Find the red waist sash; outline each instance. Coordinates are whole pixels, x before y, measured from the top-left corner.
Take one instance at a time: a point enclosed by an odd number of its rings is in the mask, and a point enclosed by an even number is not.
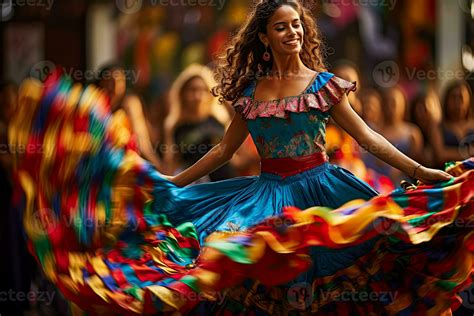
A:
[[[284,178],[289,176],[294,175],[313,168],[318,166],[329,160],[325,152],[317,152],[311,155],[294,157],[282,158],[270,158],[261,160],[261,172],[276,174]]]

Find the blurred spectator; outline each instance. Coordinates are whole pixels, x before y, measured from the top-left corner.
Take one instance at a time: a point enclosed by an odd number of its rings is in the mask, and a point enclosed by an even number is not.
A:
[[[159,145],[164,143],[165,139],[165,135],[164,126],[166,117],[169,115],[169,95],[168,91],[166,91],[160,95],[150,102],[150,107],[144,107],[145,117],[146,122],[150,137],[151,142],[153,145],[155,153],[159,155],[162,160],[162,152],[158,150]]]
[[[414,100],[411,107],[411,113],[410,115],[412,122],[420,128],[424,146],[423,146],[421,158],[420,162],[427,166],[432,167],[438,166],[435,156],[433,144],[433,137],[441,123],[442,115],[441,107],[439,99],[437,95],[434,91],[430,91],[417,96]]]
[[[170,96],[170,113],[165,122],[165,146],[164,151],[166,174],[177,174],[196,162],[221,140],[230,121],[229,113],[224,106],[218,104],[217,98],[213,97],[210,91],[212,87],[216,85],[212,72],[208,67],[197,64],[192,64],[179,75],[171,87]],[[213,172],[208,176],[202,178],[197,182],[215,181],[229,178],[234,175],[230,164],[226,164]]]
[[[373,129],[377,131],[381,128],[383,122],[382,111],[382,97],[380,93],[375,89],[367,89],[361,92],[362,113],[362,117],[367,124]]]
[[[385,163],[370,153],[364,150],[361,150],[361,158],[365,165],[367,170],[364,180],[379,191],[382,194],[391,192],[395,187],[391,178],[386,175],[381,174],[380,170],[384,171]],[[362,117],[367,124],[374,130],[378,132],[382,127],[384,122],[383,121],[382,108],[383,100],[380,92],[376,89],[371,88],[363,90],[360,94],[362,106]]]
[[[474,142],[474,121],[472,115],[472,91],[466,81],[458,81],[450,84],[445,91],[443,103],[443,118],[442,131],[443,145],[446,147],[444,151],[447,155],[443,157],[443,162],[450,160],[461,160],[473,154]]]
[[[362,115],[362,105],[359,96],[359,92],[361,88],[361,82],[360,73],[357,66],[351,62],[346,60],[338,61],[333,69],[333,73],[337,76],[352,82],[356,82],[358,86],[356,92],[348,94],[348,99],[350,104],[357,114]]]
[[[116,113],[123,110],[130,121],[131,128],[135,136],[139,151],[142,156],[149,161],[160,171],[162,167],[160,160],[156,154],[152,145],[145,117],[141,98],[135,94],[127,94],[127,88],[125,71],[120,65],[112,64],[102,68],[99,75],[100,80],[98,84],[106,91],[110,98],[111,108],[112,112]]]
[[[326,128],[326,149],[331,162],[339,165],[347,169],[360,178],[365,178],[366,169],[360,157],[360,148],[355,140],[347,133],[343,130],[331,119]],[[360,83],[359,71],[355,65],[350,62],[345,60],[341,60],[336,63],[336,65],[332,71],[337,76],[349,81]],[[355,93],[349,93],[348,99],[353,109],[360,115],[362,107],[358,95]]]
[[[408,156],[418,161],[421,156],[421,148],[423,148],[423,141],[420,129],[415,125],[405,121],[407,106],[406,96],[399,86],[394,86],[394,87],[387,89],[384,94],[383,124],[379,132],[389,141],[401,151]],[[384,168],[380,169],[379,172],[391,177],[393,182],[398,184],[401,180],[408,179],[408,175],[403,175],[400,171],[384,163]]]

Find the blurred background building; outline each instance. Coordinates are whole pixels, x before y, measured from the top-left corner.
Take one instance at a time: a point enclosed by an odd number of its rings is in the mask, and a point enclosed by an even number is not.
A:
[[[31,73],[32,66],[34,72],[46,71],[47,62],[57,63],[71,70],[78,70],[77,80],[84,79],[79,73],[96,70],[105,63],[118,60],[141,74],[133,84],[151,100],[166,91],[174,77],[187,65],[196,62],[207,64],[211,63],[214,55],[246,17],[251,0],[118,0],[114,1],[56,0],[3,0],[1,10],[1,26],[0,77],[18,82]],[[326,41],[327,60],[330,67],[339,59],[347,59],[359,66],[364,84],[373,83],[385,84],[392,72],[400,76],[402,82],[413,78],[413,73],[420,85],[434,84],[439,90],[452,75],[448,71],[470,71],[474,69],[473,44],[474,15],[471,0],[420,0],[416,1],[398,0],[315,0],[307,1],[313,10]],[[423,81],[421,71],[433,71]]]

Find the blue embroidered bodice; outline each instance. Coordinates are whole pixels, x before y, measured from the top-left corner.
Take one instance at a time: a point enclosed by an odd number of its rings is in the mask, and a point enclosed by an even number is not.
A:
[[[329,109],[342,100],[343,95],[355,90],[355,84],[339,78],[328,72],[320,72],[313,80],[308,87],[302,94],[271,101],[255,101],[253,97],[256,84],[256,80],[244,90],[243,96],[234,103],[235,109],[246,121],[250,133],[262,159],[273,158],[283,158],[309,155],[318,152],[325,152],[325,144],[326,124],[329,119]]]

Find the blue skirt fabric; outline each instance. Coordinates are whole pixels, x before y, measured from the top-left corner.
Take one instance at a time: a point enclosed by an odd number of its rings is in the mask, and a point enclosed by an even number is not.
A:
[[[163,178],[163,183],[156,183],[156,192],[160,198],[155,201],[160,204],[155,206],[162,214],[166,214],[168,218],[175,226],[185,222],[191,222],[195,225],[200,237],[200,241],[204,241],[209,234],[215,231],[223,231],[242,230],[250,227],[269,217],[279,215],[284,206],[293,206],[303,209],[315,206],[323,206],[331,208],[336,208],[351,200],[358,199],[368,200],[379,193],[347,170],[341,167],[326,162],[316,167],[295,175],[284,178],[278,175],[263,172],[260,176],[241,177],[215,182],[198,184],[180,188]]]
[[[160,213],[165,214],[173,225],[177,225],[187,222],[192,222],[197,229],[201,243],[205,243],[205,237],[216,231],[228,231],[243,230],[261,222],[266,218],[280,215],[284,206],[293,206],[303,209],[315,206],[323,206],[331,208],[336,208],[350,201],[357,199],[367,200],[377,195],[378,192],[344,168],[326,162],[316,167],[295,175],[284,178],[275,174],[263,173],[259,176],[241,177],[215,182],[192,185],[185,187],[179,187],[165,179],[156,182],[155,190],[159,197],[155,201],[161,205],[154,205]],[[309,250],[314,262],[313,267],[291,283],[306,281],[309,282],[315,278],[331,275],[336,271],[351,266],[357,258],[367,253],[377,240],[373,239],[356,246],[340,249],[331,249],[324,247],[313,247]]]
[[[275,174],[263,173],[259,176],[240,177],[217,182],[198,184],[182,188],[166,183],[166,189],[160,192],[160,198],[164,193],[169,195],[164,204],[158,206],[160,211],[166,214],[170,221],[175,225],[190,221],[196,226],[201,243],[205,243],[205,238],[214,231],[244,230],[270,217],[280,215],[284,206],[295,206],[301,209],[317,206],[336,208],[350,201],[357,199],[367,200],[377,195],[378,192],[344,168],[326,162],[316,167],[298,174],[284,178]],[[337,272],[354,266],[358,259],[369,253],[381,238],[380,236],[354,246],[337,249],[318,246],[310,247],[309,251],[312,261],[312,266],[290,282],[271,289],[249,279],[240,286],[229,290],[224,303],[201,302],[191,315],[226,315],[231,311],[236,315],[251,313],[255,315],[268,315],[267,302],[275,302],[275,290],[279,298],[289,301],[291,306],[292,297],[285,297],[292,291],[309,291],[315,279],[333,275]],[[251,295],[253,303],[242,305],[244,301],[241,296]]]

